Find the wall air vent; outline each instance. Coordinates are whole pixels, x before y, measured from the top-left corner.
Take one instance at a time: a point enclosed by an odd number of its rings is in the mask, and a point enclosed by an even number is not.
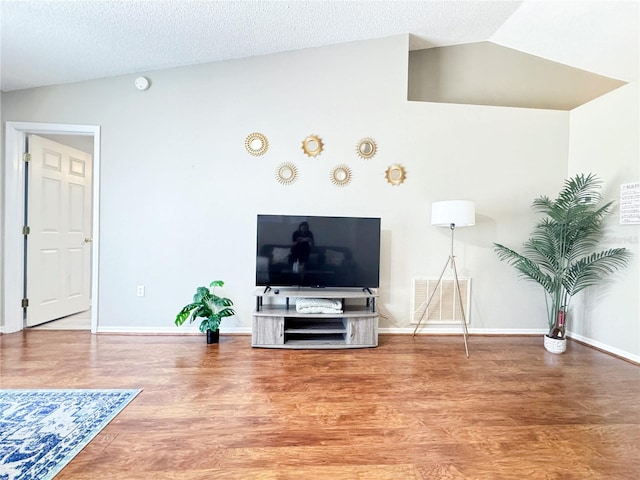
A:
[[[455,324],[460,324],[463,318],[454,279],[444,279],[440,282],[426,313],[425,312],[428,301],[438,282],[438,278],[422,277],[413,278],[411,301],[411,324],[417,324],[422,317],[422,324],[442,325]],[[469,325],[470,300],[470,277],[458,278],[466,322]]]

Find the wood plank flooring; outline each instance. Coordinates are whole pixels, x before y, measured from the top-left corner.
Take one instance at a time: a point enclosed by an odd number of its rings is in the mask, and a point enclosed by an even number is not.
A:
[[[80,331],[32,331],[0,336],[0,387],[5,388],[143,388],[142,392],[57,476],[56,480],[111,479],[231,479],[313,479],[414,480],[449,479],[640,479],[640,367],[571,341],[562,356],[545,352],[540,337],[469,337],[470,359],[465,358],[461,336],[381,336],[379,348],[355,350],[291,350],[251,349],[249,336],[221,336],[221,344],[207,346],[203,336],[172,336],[96,335]]]

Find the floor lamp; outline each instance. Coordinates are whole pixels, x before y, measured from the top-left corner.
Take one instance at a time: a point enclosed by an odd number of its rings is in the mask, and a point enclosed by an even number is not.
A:
[[[463,334],[466,356],[469,357],[467,341],[468,332],[466,323],[466,319],[460,289],[454,253],[454,232],[456,227],[474,226],[475,222],[475,207],[474,202],[463,200],[455,200],[451,201],[442,201],[433,203],[431,213],[431,224],[435,226],[446,227],[450,227],[451,237],[450,253],[433,291],[427,301],[426,307],[419,320],[413,332],[414,337],[421,322],[428,310],[432,300],[441,282],[447,267],[450,266],[453,270],[456,289],[462,315]]]

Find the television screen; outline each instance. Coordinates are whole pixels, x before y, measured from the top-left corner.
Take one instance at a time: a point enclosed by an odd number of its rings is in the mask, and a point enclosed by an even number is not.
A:
[[[380,245],[380,218],[273,215],[257,215],[257,236],[256,285],[261,286],[349,287],[374,288],[379,287]]]

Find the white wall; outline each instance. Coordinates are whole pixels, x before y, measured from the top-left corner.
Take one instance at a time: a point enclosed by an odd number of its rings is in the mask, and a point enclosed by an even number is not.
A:
[[[5,189],[4,185],[5,173],[5,161],[4,157],[5,147],[5,120],[3,115],[4,109],[3,107],[4,93],[0,91],[0,156],[2,160],[0,163],[0,187],[0,210],[2,213],[0,216],[0,252],[4,252],[5,247],[4,206]],[[4,303],[5,285],[4,287],[3,255],[0,253],[0,302]],[[0,332],[2,332],[5,321],[2,311],[3,310],[0,306]]]
[[[639,283],[640,271],[640,225],[620,225],[618,203],[621,184],[640,182],[639,107],[639,82],[634,82],[572,111],[570,120],[569,176],[578,173],[596,173],[603,181],[602,193],[606,199],[616,201],[616,207],[608,223],[608,229],[601,249],[627,247],[634,255],[628,268],[619,272],[604,286],[586,290],[579,296],[570,326],[574,336],[592,344],[623,355],[630,352],[640,361],[640,287]]]
[[[404,36],[148,73],[153,86],[144,93],[133,88],[134,75],[7,93],[3,94],[2,120],[100,125],[102,137],[100,294],[99,331],[177,331],[172,322],[179,308],[189,301],[195,287],[218,278],[226,281],[223,293],[236,301],[238,315],[223,322],[223,331],[248,331],[254,302],[255,216],[259,213],[382,216],[383,239],[381,286],[382,327],[409,332],[409,285],[413,276],[437,276],[448,255],[449,231],[429,225],[429,208],[432,201],[463,198],[476,201],[477,226],[457,230],[456,253],[460,274],[473,277],[470,332],[543,332],[547,326],[541,287],[518,279],[513,269],[498,260],[491,245],[495,240],[518,248],[528,236],[534,218],[528,207],[535,196],[556,193],[566,175],[569,140],[569,113],[560,111],[406,102],[408,39]],[[251,157],[244,149],[244,138],[255,130],[268,136],[270,148],[264,157]],[[277,165],[288,160],[299,167],[299,180],[291,186],[281,186],[273,177]],[[353,170],[353,182],[343,189],[332,185],[328,177],[331,167],[346,162]],[[323,139],[326,149],[316,160],[305,157],[300,147],[302,139],[313,132]],[[367,135],[375,139],[380,149],[373,159],[363,160],[355,155],[356,142]],[[407,181],[395,187],[385,182],[384,169],[397,162],[407,169]],[[146,297],[135,297],[137,284],[146,285]]]

